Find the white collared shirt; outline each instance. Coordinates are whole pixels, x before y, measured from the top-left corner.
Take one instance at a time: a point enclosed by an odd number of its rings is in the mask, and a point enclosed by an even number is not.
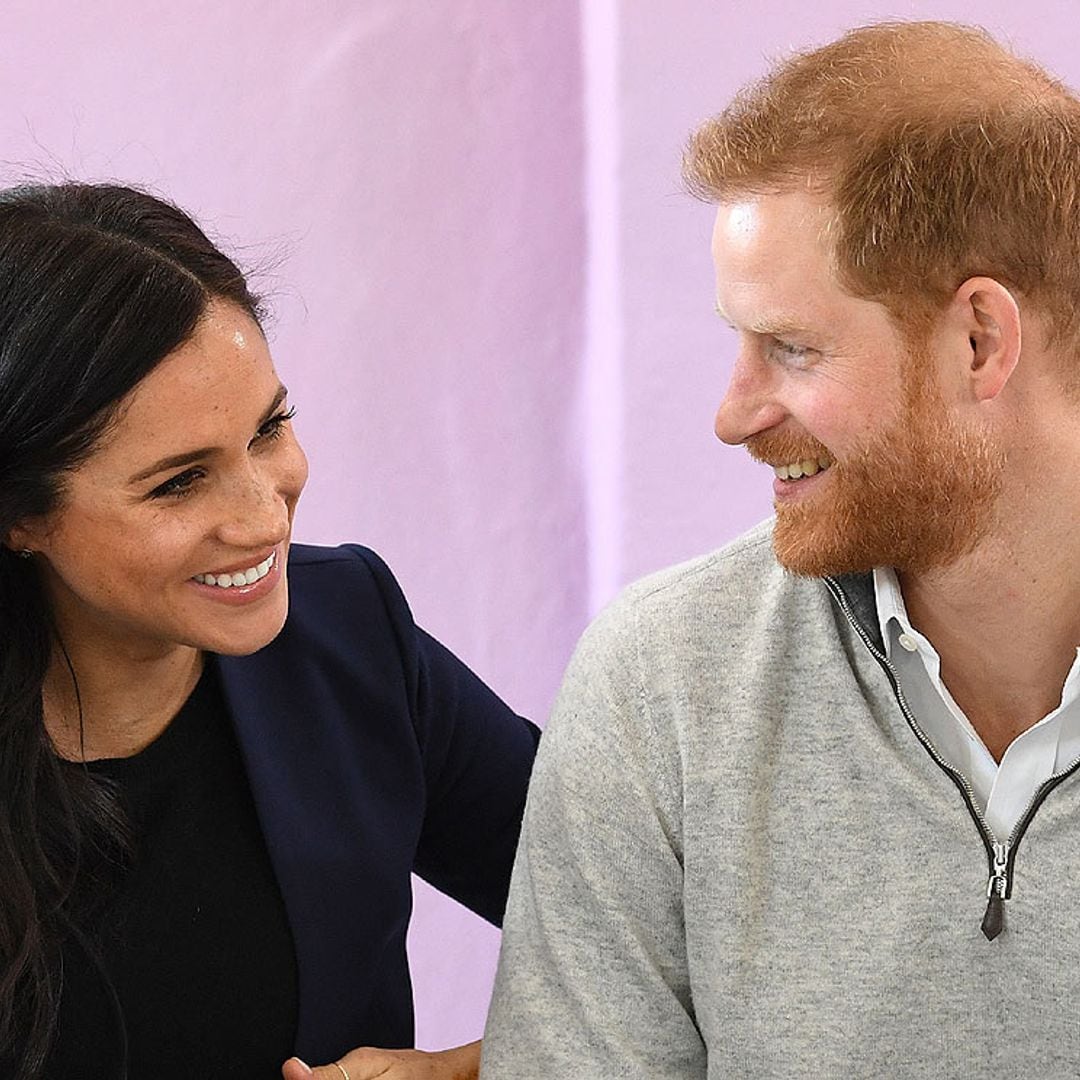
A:
[[[887,656],[898,671],[902,690],[919,724],[942,758],[969,780],[990,828],[998,841],[1006,842],[1041,784],[1080,758],[1080,648],[1064,683],[1060,705],[1040,721],[1013,739],[998,765],[940,678],[940,657],[928,639],[911,626],[895,571],[879,567],[873,574],[878,616]]]

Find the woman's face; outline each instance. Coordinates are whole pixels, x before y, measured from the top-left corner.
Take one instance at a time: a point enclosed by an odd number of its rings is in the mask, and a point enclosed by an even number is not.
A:
[[[59,509],[14,529],[10,543],[37,552],[59,631],[65,640],[94,635],[94,640],[133,657],[148,658],[182,645],[238,656],[266,645],[280,630],[287,612],[286,558],[294,510],[307,476],[307,462],[292,430],[284,394],[259,327],[238,306],[213,301],[192,338],[168,356],[123,400],[115,421],[90,457],[67,477]]]

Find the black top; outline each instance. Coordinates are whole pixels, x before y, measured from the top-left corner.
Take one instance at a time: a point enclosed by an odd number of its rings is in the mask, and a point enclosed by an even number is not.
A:
[[[57,1040],[47,1073],[50,1080],[102,1080],[123,1075],[115,1032],[119,1007],[126,1032],[129,1080],[211,1080],[271,1080],[293,1051],[298,1009],[296,960],[283,902],[271,867],[249,787],[212,660],[176,718],[153,744],[131,758],[91,762],[90,771],[115,783],[135,831],[136,846],[131,864],[84,933],[99,957],[96,965],[86,948],[72,940],[65,949],[65,981]]]
[[[295,958],[296,1018],[294,1052],[308,1061],[332,1061],[357,1045],[412,1046],[413,1010],[406,947],[414,872],[490,921],[501,921],[538,730],[517,716],[457,658],[417,627],[394,576],[378,556],[364,547],[319,548],[293,544],[289,554],[289,615],[279,637],[255,654],[214,658],[224,706],[243,764],[243,775],[231,757],[230,782],[204,784],[199,767],[177,782],[185,798],[243,792],[248,823],[253,821],[246,798],[249,787],[269,862],[284,906]],[[206,932],[203,943],[221,981],[234,1048],[244,1015],[269,1015],[261,995],[293,985],[280,974],[293,957],[275,961],[265,943],[254,958],[243,954],[253,938],[273,936],[244,926],[266,909],[243,890],[235,852],[218,853],[213,868],[203,869],[210,847],[235,841],[234,829],[223,827],[227,812],[208,804],[189,831],[188,854],[160,868],[161,841],[141,844],[156,862],[145,874],[165,898],[181,887],[158,882],[186,870],[188,921],[209,919],[207,897],[194,895],[198,886],[235,890],[228,903],[218,894],[218,934]],[[64,1011],[65,1038],[79,1021],[111,1056],[96,1072],[77,1055],[64,1080],[113,1080],[125,1037],[101,979],[74,944],[67,951],[67,984],[84,1008]],[[197,963],[180,970],[180,960],[146,954],[142,964],[164,984],[211,978]],[[160,915],[143,932],[147,942],[180,951],[196,948]],[[200,1072],[194,1040],[182,1046],[192,1078],[229,1073],[219,1060]],[[219,1022],[223,1009],[208,1001],[199,1023]],[[266,1060],[273,1058],[275,1080],[280,1053],[267,1045]],[[180,729],[176,722],[162,737],[165,748]],[[187,760],[187,751],[167,753],[170,763]]]

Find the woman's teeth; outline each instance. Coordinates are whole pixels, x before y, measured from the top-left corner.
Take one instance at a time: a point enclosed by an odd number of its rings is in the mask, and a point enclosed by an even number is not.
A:
[[[274,562],[275,553],[271,553],[265,560],[247,570],[215,575],[211,573],[194,575],[194,580],[200,583],[225,588],[236,586],[250,585],[266,576]]]
[[[819,459],[807,459],[786,465],[774,466],[774,471],[777,477],[782,480],[796,480],[806,476],[811,476],[828,468],[832,460],[824,457]]]

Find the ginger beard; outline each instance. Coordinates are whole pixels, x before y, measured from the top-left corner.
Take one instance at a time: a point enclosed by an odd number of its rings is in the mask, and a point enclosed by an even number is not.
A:
[[[972,550],[988,532],[1002,484],[1003,452],[988,432],[964,425],[949,412],[934,382],[929,355],[920,349],[912,351],[905,369],[902,404],[896,422],[882,429],[866,446],[839,456],[809,435],[763,433],[746,441],[752,457],[775,466],[799,460],[831,459],[826,482],[819,493],[777,504],[773,544],[777,560],[788,570],[801,576],[821,577],[869,570],[888,565],[902,572],[919,573],[945,566]]]

